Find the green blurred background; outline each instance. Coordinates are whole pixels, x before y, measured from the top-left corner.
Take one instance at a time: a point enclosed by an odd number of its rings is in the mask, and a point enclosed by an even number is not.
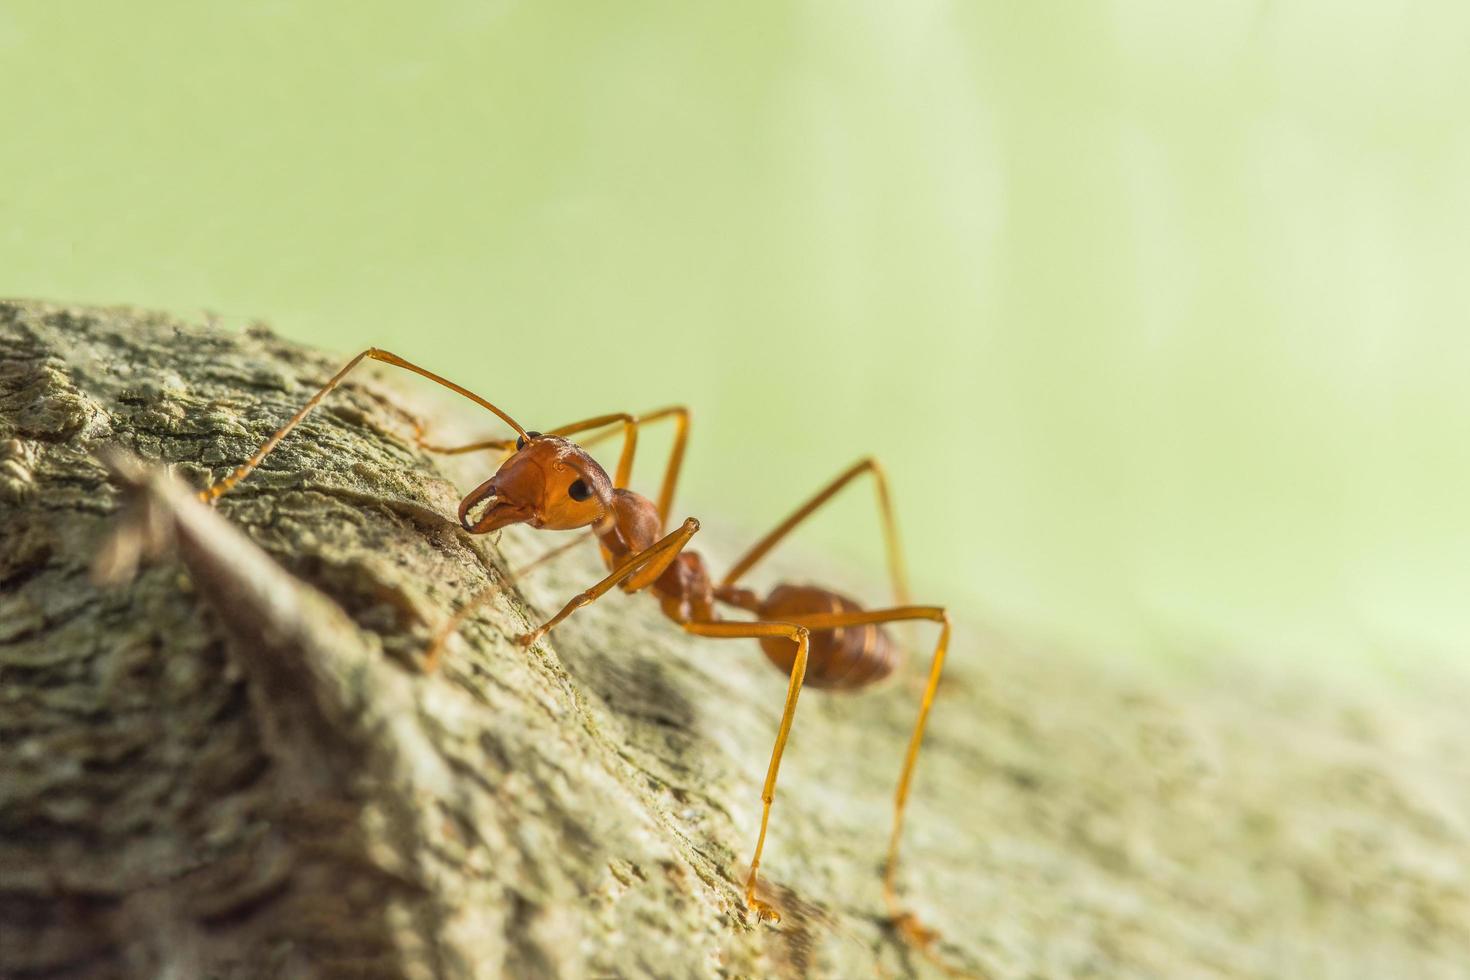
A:
[[[1289,656],[1453,657],[1469,639],[1470,339],[1470,5],[1300,2],[932,3],[200,2],[74,3],[4,0],[0,19],[0,294],[217,312],[228,324],[264,318],[285,334],[348,352],[376,343],[446,372],[538,428],[599,412],[689,402],[696,422],[681,510],[758,533],[853,458],[874,451],[890,466],[920,596],[1093,646],[1163,653],[1202,641]],[[878,578],[880,548],[866,490],[813,524],[805,541]]]

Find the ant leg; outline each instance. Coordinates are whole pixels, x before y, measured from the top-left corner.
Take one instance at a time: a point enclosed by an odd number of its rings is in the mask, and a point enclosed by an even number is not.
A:
[[[936,606],[902,606],[886,609],[839,613],[802,614],[790,616],[789,620],[814,632],[852,626],[914,620],[930,620],[941,624],[940,634],[933,653],[927,681],[916,722],[909,743],[895,796],[894,821],[885,865],[884,895],[894,922],[906,939],[932,957],[929,946],[937,935],[922,925],[912,913],[900,908],[895,883],[901,834],[912,777],[927,722],[941,675],[950,639],[951,628],[946,609]]]
[[[548,431],[548,435],[564,436],[589,429],[605,427],[616,422],[623,423],[625,440],[614,483],[615,487],[626,487],[636,447],[637,419],[626,413],[611,413],[573,423]],[[517,441],[504,439],[486,439],[459,446],[441,446],[428,443],[423,437],[423,426],[415,426],[415,441],[419,448],[429,452],[445,455],[457,455],[488,449],[507,451],[515,448]]]
[[[661,486],[657,504],[661,530],[667,526],[673,500],[687,445],[690,415],[686,406],[670,406],[630,419],[635,427],[672,417],[675,422],[674,438]],[[613,432],[602,432],[583,441],[583,447],[591,446],[610,437]],[[593,426],[578,422],[575,429],[571,426],[554,430],[554,434],[562,435],[569,434],[567,430],[582,431]],[[620,420],[624,416],[608,416],[608,420]]]
[[[559,436],[567,436],[592,429],[602,428],[617,423],[621,424],[624,438],[619,460],[613,480],[614,488],[626,488],[630,479],[636,448],[638,430],[637,421],[633,415],[619,412],[594,417],[569,424],[550,430],[548,434]]]
[[[468,444],[457,446],[441,446],[427,442],[423,437],[423,428],[422,424],[416,424],[414,431],[414,441],[417,448],[430,453],[442,455],[456,455],[491,449],[502,451],[507,451],[514,448],[515,440],[497,439],[483,440]]]
[[[687,441],[689,413],[684,406],[672,406],[638,417],[623,413],[611,413],[567,424],[550,431],[552,435],[566,436],[600,428],[606,430],[585,441],[587,445],[602,441],[616,433],[608,428],[617,422],[622,424],[625,439],[614,486],[626,486],[634,458],[638,426],[670,417],[676,420],[675,439],[668,464],[660,497],[660,531],[666,522]],[[435,670],[445,644],[470,614],[498,591],[499,587],[490,587],[470,599],[436,635],[425,655],[424,668],[427,673]],[[516,445],[513,440],[483,440],[461,446],[447,447],[428,444],[422,437],[422,428],[415,427],[415,440],[421,449],[439,454],[454,455],[489,449],[508,451]],[[517,579],[539,566],[580,545],[593,532],[588,532],[547,551],[512,573],[512,578]],[[673,558],[671,553],[666,559],[657,564],[647,581],[655,580]],[[570,605],[559,614],[562,619],[580,606]],[[561,620],[557,619],[543,627],[543,632]],[[636,570],[633,557],[628,574]],[[635,591],[643,585],[632,585],[629,591]]]
[[[498,584],[487,587],[474,595],[437,631],[425,652],[420,669],[425,673],[434,673],[437,669],[443,650],[450,637],[456,634],[463,623],[475,610],[502,590]]]
[[[607,428],[617,422],[623,426],[624,443],[614,483],[614,487],[626,487],[630,480],[638,429],[643,425],[669,418],[675,419],[675,434],[657,502],[661,531],[666,527],[687,444],[690,413],[686,406],[670,406],[639,416],[622,413],[611,413],[564,425],[548,431],[550,435],[569,436],[590,430],[605,429],[580,442],[586,448],[602,442],[616,434]]]
[[[520,637],[517,641],[524,646],[531,645],[577,610],[595,601],[614,587],[626,581],[625,591],[635,592],[652,583],[673,561],[699,528],[699,521],[688,517],[679,528],[647,548],[631,556],[613,572],[590,588],[575,596],[553,617],[531,632]]]
[[[675,437],[659,498],[660,533],[664,531],[687,442],[689,412],[685,406],[672,406],[640,416],[633,416],[626,413],[610,413],[564,425],[549,431],[551,435],[568,436],[589,430],[604,429],[583,442],[583,446],[591,446],[616,434],[610,426],[621,422],[624,436],[623,448],[614,482],[614,487],[625,487],[629,481],[636,447],[637,426],[671,417],[676,420]],[[514,440],[490,439],[453,447],[430,444],[424,440],[422,427],[415,426],[415,441],[420,449],[437,454],[454,455],[486,450],[511,451],[515,445]],[[513,572],[511,578],[516,579],[578,546],[594,533],[587,532],[564,544],[548,550]],[[444,642],[442,637],[436,643],[435,650]]]
[[[486,588],[472,597],[436,634],[425,654],[422,669],[427,673],[434,672],[443,649],[450,636],[454,635],[473,611],[502,590],[498,584]],[[517,581],[539,566],[556,558],[592,537],[594,532],[586,532],[577,535],[574,539],[549,550],[521,567],[511,571],[509,576],[512,581]]]
[[[624,423],[625,442],[614,482],[615,487],[626,487],[636,445],[636,419],[626,413],[613,413],[591,418],[550,430],[546,434],[564,436],[588,429],[605,427],[615,422]],[[424,428],[422,424],[415,424],[414,439],[417,447],[427,452],[443,455],[456,455],[491,449],[506,452],[515,449],[516,441],[512,439],[491,438],[455,446],[444,446],[430,443],[424,437]],[[600,441],[609,434],[602,433],[594,441]]]
[[[247,476],[273,451],[283,438],[316,408],[325,397],[340,384],[347,374],[366,358],[404,368],[460,394],[494,413],[523,436],[525,432],[517,422],[499,408],[470,390],[384,350],[369,348],[352,358],[283,425],[243,464],[230,474],[199,492],[199,499],[207,503],[221,497]]]
[[[759,918],[780,922],[780,911],[756,897],[757,876],[766,836],[771,808],[781,760],[791,728],[798,699],[804,680],[808,657],[809,631],[806,627],[789,623],[762,621],[697,622],[683,623],[683,629],[692,634],[709,637],[738,638],[788,637],[798,645],[790,675],[784,708],[761,795],[762,811],[759,833],[746,884],[746,901]]]
[[[876,458],[868,457],[851,466],[790,515],[749,550],[731,569],[720,585],[727,587],[732,586],[790,532],[850,482],[866,472],[873,474],[885,540],[890,574],[896,601],[901,604],[909,603],[908,582],[890,496],[884,471]]]
[[[612,413],[572,423],[550,430],[550,434],[564,436],[599,428],[605,429],[582,441],[584,448],[606,440],[617,433],[608,427],[615,423],[623,423],[624,445],[614,483],[615,487],[626,487],[630,477],[636,443],[636,429],[644,424],[672,417],[676,424],[675,435],[658,499],[659,534],[665,531],[687,443],[689,412],[685,406],[672,406],[641,416],[631,416],[624,413]],[[588,531],[574,540],[544,553],[513,573],[514,579],[578,545],[593,534]],[[506,442],[499,446],[492,440],[456,449],[438,451],[465,452],[480,448],[507,448],[514,443]]]
[[[678,530],[668,535],[645,550],[634,555],[616,570],[591,588],[575,596],[552,618],[532,632],[518,637],[517,642],[523,646],[530,646],[578,609],[590,604],[620,583],[633,578],[627,587],[629,591],[637,591],[653,581],[665,570],[699,528],[698,520],[689,517]],[[447,640],[473,611],[500,591],[498,584],[485,589],[475,595],[438,631],[426,652],[422,668],[427,674],[435,671]],[[580,537],[537,560],[535,564],[580,542]]]
[[[625,413],[612,413],[576,422],[552,430],[547,434],[563,436],[593,428],[605,427],[617,422],[623,422],[625,439],[613,487],[626,487],[629,478],[636,449],[636,418]],[[423,437],[423,427],[416,424],[414,435],[416,446],[425,451],[442,455],[458,455],[484,450],[513,451],[516,445],[515,440],[501,439],[488,439],[457,446],[442,446],[428,443]],[[594,532],[584,532],[571,541],[548,550],[512,573],[512,578],[517,579],[534,568],[552,560],[591,537]]]
[[[595,536],[595,531],[588,531],[577,534],[573,539],[547,551],[518,568],[512,570],[510,577],[514,580],[519,580],[524,576],[538,567],[557,558]]]
[[[611,413],[567,424],[548,431],[548,435],[567,436],[590,430],[603,429],[580,443],[586,448],[601,442],[616,434],[609,426],[619,422],[623,426],[624,444],[614,479],[614,487],[626,487],[629,481],[636,447],[637,429],[643,425],[667,418],[675,418],[675,436],[661,486],[658,502],[661,530],[666,526],[687,444],[690,411],[684,406],[671,406],[640,416],[623,413]],[[415,441],[419,448],[436,454],[455,455],[490,449],[508,452],[515,446],[514,440],[489,439],[458,446],[440,446],[424,441],[422,427],[415,427]]]

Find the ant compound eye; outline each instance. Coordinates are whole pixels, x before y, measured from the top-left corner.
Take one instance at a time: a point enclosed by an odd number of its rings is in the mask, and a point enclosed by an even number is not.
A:
[[[568,489],[568,493],[571,498],[578,501],[582,501],[587,499],[592,495],[592,491],[585,481],[579,479],[571,483]]]
[[[529,431],[523,436],[517,438],[516,445],[517,452],[523,449],[528,439],[533,440],[542,436],[542,433],[535,431]]]

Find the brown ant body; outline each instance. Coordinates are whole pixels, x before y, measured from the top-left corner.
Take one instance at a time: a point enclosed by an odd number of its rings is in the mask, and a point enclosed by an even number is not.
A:
[[[457,512],[467,532],[481,535],[516,523],[553,531],[592,527],[610,574],[568,602],[555,616],[518,640],[529,646],[576,611],[618,586],[630,593],[651,588],[668,617],[689,633],[710,637],[758,639],[767,657],[790,676],[784,709],[763,787],[760,831],[745,888],[746,902],[761,918],[779,920],[779,912],[756,897],[757,876],[780,764],[802,687],[859,688],[889,675],[897,664],[897,650],[879,624],[909,620],[932,620],[941,626],[920,708],[897,788],[894,821],[884,873],[884,892],[896,925],[908,939],[927,949],[933,935],[898,906],[895,884],[899,840],[912,773],[945,657],[951,626],[943,607],[910,605],[886,481],[876,461],[869,458],[847,469],[752,548],[718,583],[713,580],[701,555],[685,547],[700,527],[691,517],[670,533],[665,530],[687,438],[688,410],[675,407],[639,417],[619,412],[566,425],[544,434],[525,430],[506,413],[474,393],[386,351],[371,348],[352,359],[238,469],[199,494],[204,501],[216,500],[252,471],[301,420],[365,358],[396,365],[439,383],[487,408],[516,430],[516,440],[489,440],[458,447],[420,446],[442,454],[497,449],[510,453],[493,476],[463,498]],[[897,606],[870,611],[838,593],[817,586],[778,585],[764,600],[736,582],[804,519],[862,473],[871,473],[876,484]],[[627,488],[639,426],[665,418],[675,419],[677,433],[657,503]],[[566,438],[581,432],[594,432],[588,443],[616,434],[615,425],[623,427],[623,450],[613,478],[582,447]],[[481,597],[463,607],[441,632],[426,657],[425,670],[434,670],[443,644]],[[754,620],[723,620],[717,603],[753,613]]]

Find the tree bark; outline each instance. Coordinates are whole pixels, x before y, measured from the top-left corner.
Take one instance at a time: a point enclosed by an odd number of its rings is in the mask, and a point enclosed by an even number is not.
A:
[[[502,549],[518,562],[540,550],[527,533],[474,539],[457,526],[453,474],[413,446],[413,402],[385,377],[355,375],[213,512],[162,472],[98,458],[118,446],[197,486],[237,465],[340,364],[255,327],[239,336],[141,311],[7,303],[0,310],[0,977],[619,977],[936,975],[940,970],[901,941],[886,916],[879,883],[895,777],[917,706],[923,663],[874,693],[804,695],[783,769],[763,871],[782,923],[757,924],[744,909],[742,882],[785,683],[754,646],[683,636],[646,597],[615,594],[578,614],[530,651],[511,641],[602,573],[593,549],[513,582]],[[1367,962],[1372,975],[1449,976],[1470,959],[1467,791],[1407,729],[1406,702],[1437,737],[1467,734],[1440,678],[1397,697],[1303,684],[1250,665],[1203,667],[1168,682],[965,629],[962,625],[916,779],[901,880],[920,918],[939,929],[938,959],[971,976],[1340,976]],[[417,666],[431,636],[467,598],[493,585],[498,596],[469,619],[432,676]],[[100,552],[123,567],[135,551],[155,554],[125,588],[99,589],[87,573]]]

